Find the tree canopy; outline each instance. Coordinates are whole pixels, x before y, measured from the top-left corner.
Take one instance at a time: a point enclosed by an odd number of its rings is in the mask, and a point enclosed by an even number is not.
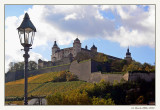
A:
[[[24,70],[24,62],[20,62],[14,63],[15,62],[10,62],[9,67],[9,71],[23,70]],[[37,68],[38,64],[34,61],[29,61],[28,64],[28,70],[36,70],[38,67]]]

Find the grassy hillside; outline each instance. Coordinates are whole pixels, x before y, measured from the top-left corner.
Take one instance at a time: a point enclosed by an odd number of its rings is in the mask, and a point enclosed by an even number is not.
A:
[[[64,81],[65,77],[66,78],[74,80],[73,79],[74,76],[70,74],[66,71],[61,71],[63,72],[56,72],[46,73],[34,76],[28,78],[28,96],[46,96],[47,102],[50,105],[87,105],[85,104],[92,105],[112,105],[117,104],[115,105],[138,104],[146,104],[151,101],[155,102],[155,81],[150,82],[146,82],[142,80],[138,82],[126,82],[116,83],[118,82],[113,83],[113,85],[102,80],[98,83],[90,83],[82,81],[74,81],[65,80],[65,82],[56,82],[59,81]],[[5,99],[10,99],[4,103],[8,104],[6,103],[13,104],[18,104],[22,105],[23,103],[22,98],[24,94],[24,81],[23,79],[15,81],[9,82],[5,84]],[[16,101],[12,101],[10,97],[15,97],[13,98],[17,100]],[[18,102],[17,99],[21,99]]]
[[[51,73],[46,73],[34,76],[28,78],[28,96],[34,95],[51,95],[55,92],[63,92],[70,91],[74,89],[83,88],[87,87],[85,86],[91,87],[92,84],[90,83],[85,82],[81,81],[77,81],[63,82],[51,82],[54,78],[60,74],[60,72],[49,72]],[[5,96],[8,97],[23,97],[24,93],[24,79],[19,79],[21,80],[18,80],[6,83],[5,86]]]

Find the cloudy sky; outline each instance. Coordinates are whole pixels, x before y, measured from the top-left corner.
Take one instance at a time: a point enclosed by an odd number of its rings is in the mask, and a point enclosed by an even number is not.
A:
[[[99,52],[103,52],[103,53],[121,58],[124,58],[126,51],[129,45],[130,50],[133,59],[142,63],[146,62],[151,64],[155,64],[155,6],[153,5],[90,5],[5,5],[5,72],[9,71],[8,70],[8,64],[11,62],[15,62],[24,61],[23,57],[24,51],[20,51],[23,47],[20,45],[18,33],[16,29],[21,23],[23,19],[25,12],[29,12],[28,13],[32,22],[35,26],[37,30],[32,48],[29,52],[30,56],[29,60],[33,60],[37,62],[38,58],[49,61],[51,60],[51,49],[55,40],[56,40],[60,48],[71,47],[74,39],[78,36],[81,41],[83,48],[86,44],[90,48],[94,43],[97,47]]]

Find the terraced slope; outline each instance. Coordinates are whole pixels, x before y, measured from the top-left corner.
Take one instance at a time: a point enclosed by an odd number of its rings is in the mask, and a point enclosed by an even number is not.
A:
[[[51,73],[46,73],[34,76],[28,78],[28,96],[34,95],[32,96],[39,95],[51,95],[55,92],[63,92],[70,91],[74,89],[89,87],[91,87],[93,84],[81,81],[62,82],[52,82],[50,81],[60,73],[58,72],[49,72]],[[23,97],[24,93],[24,79],[19,79],[21,80],[18,80],[6,83],[5,86],[5,96],[8,97]]]

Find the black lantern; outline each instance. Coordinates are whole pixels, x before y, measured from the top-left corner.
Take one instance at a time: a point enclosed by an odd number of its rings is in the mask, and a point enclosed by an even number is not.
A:
[[[28,87],[28,58],[30,57],[28,53],[31,46],[32,46],[36,30],[35,26],[34,26],[30,20],[28,13],[25,13],[25,15],[23,21],[19,27],[17,28],[18,30],[19,37],[21,45],[24,47],[25,54],[23,55],[25,63],[24,74],[24,105],[28,105],[28,95],[27,91]]]
[[[25,15],[23,21],[19,27],[17,28],[18,30],[19,37],[21,45],[24,47],[28,47],[32,46],[36,30],[35,26],[33,24],[30,20],[28,13],[25,13]]]

